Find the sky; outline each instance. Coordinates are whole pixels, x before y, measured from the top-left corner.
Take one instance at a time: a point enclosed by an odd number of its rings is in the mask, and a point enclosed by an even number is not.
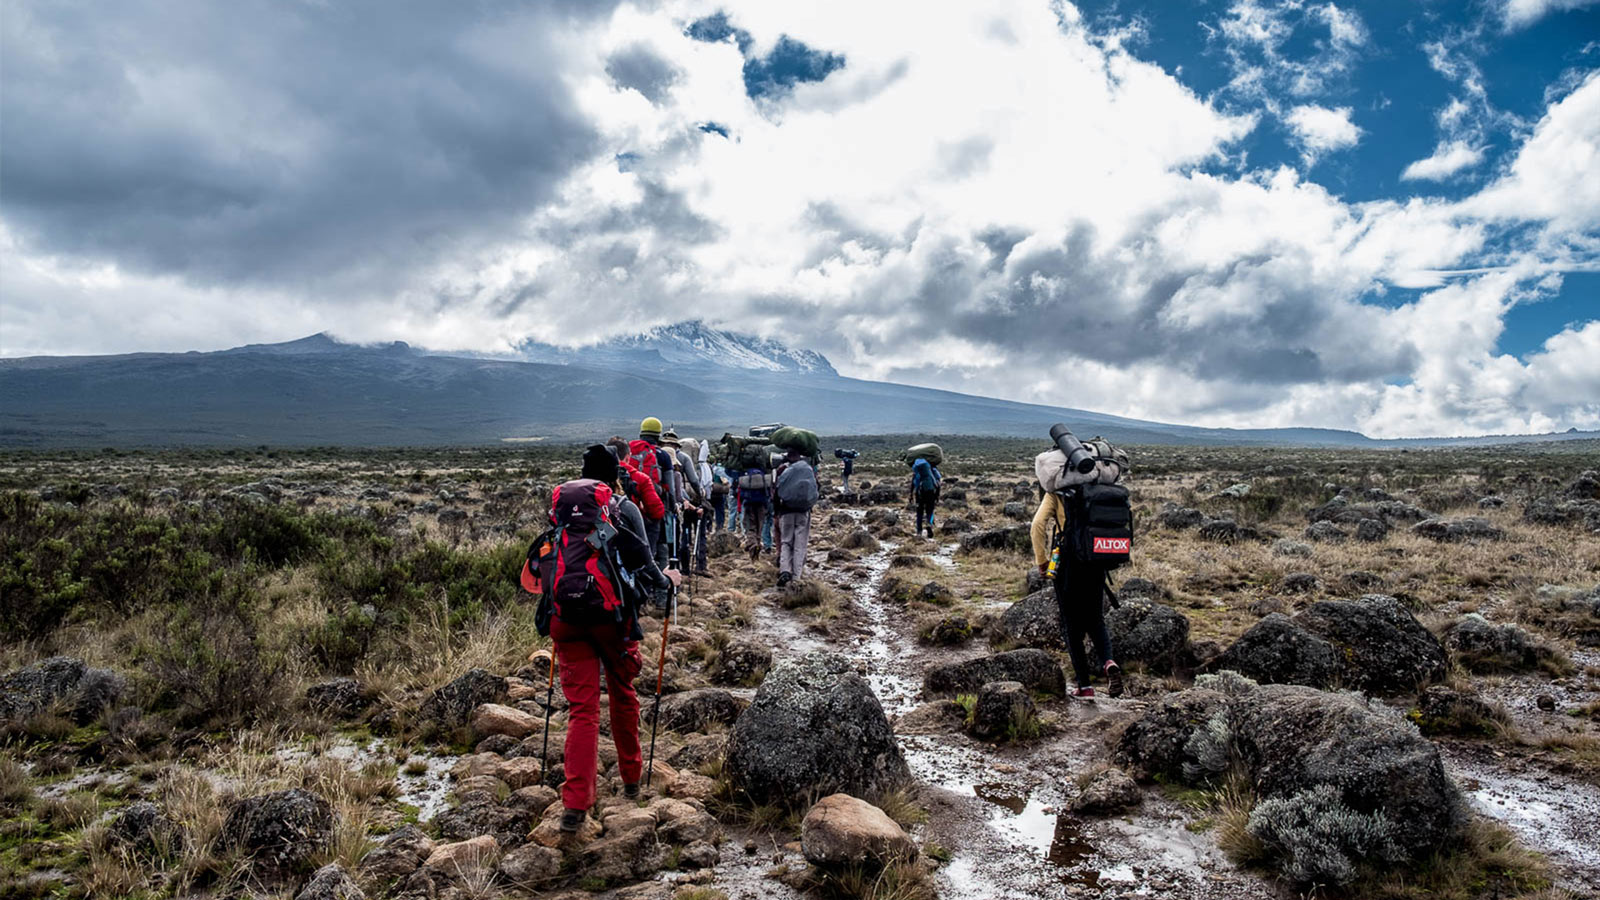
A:
[[[1344,427],[1383,437],[1600,429],[1600,2],[1588,0],[1396,0],[1356,3],[1190,0],[738,3],[472,2],[125,0],[116,4],[11,0],[0,7],[0,356],[212,349],[327,332],[354,342],[401,340],[437,350],[509,351],[525,340],[576,345],[692,318],[826,353],[840,373],[1191,425]]]

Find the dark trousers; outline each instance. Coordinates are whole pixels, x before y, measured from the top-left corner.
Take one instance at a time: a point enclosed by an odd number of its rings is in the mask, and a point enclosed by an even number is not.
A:
[[[934,521],[934,512],[940,493],[936,490],[924,490],[916,492],[916,524],[917,532],[920,536],[925,523],[930,536],[932,536]]]
[[[727,500],[726,496],[715,496],[711,499],[715,516],[713,531],[719,531],[725,529],[725,524],[727,509]]]
[[[1055,580],[1055,590],[1063,642],[1067,646],[1078,688],[1088,686],[1093,672],[1085,652],[1084,641],[1086,636],[1093,642],[1098,658],[1101,662],[1113,660],[1111,641],[1104,619],[1104,573],[1099,567],[1085,564],[1075,564],[1063,558]]]

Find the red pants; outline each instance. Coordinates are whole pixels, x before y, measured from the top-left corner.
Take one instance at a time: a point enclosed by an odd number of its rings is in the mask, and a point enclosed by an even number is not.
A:
[[[610,709],[611,734],[618,753],[620,774],[625,783],[637,783],[642,777],[643,762],[639,738],[639,702],[632,683],[643,667],[638,641],[626,641],[626,624],[587,626],[568,625],[558,618],[552,621],[551,632],[560,669],[561,685],[569,706],[564,763],[563,806],[568,809],[589,809],[595,801],[601,671],[605,670]]]

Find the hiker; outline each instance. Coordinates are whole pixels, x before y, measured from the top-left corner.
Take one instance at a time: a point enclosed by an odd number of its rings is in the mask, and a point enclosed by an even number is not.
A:
[[[589,576],[590,591],[599,593],[593,603],[557,608],[549,628],[559,666],[562,691],[569,705],[564,757],[563,811],[559,830],[570,834],[578,831],[595,801],[599,727],[600,683],[603,671],[609,700],[610,733],[617,752],[624,797],[637,798],[644,760],[639,739],[639,702],[632,682],[644,665],[638,648],[642,634],[637,621],[638,595],[627,587],[626,579],[614,586],[604,574]],[[573,485],[591,487],[586,501],[601,505],[601,516],[617,529],[609,544],[622,568],[639,583],[669,590],[680,582],[676,570],[660,571],[641,532],[646,525],[636,506],[616,491],[622,470],[611,448],[597,443],[584,452],[581,478],[593,481],[570,482],[555,492],[562,512],[568,508],[563,489]],[[621,593],[613,610],[607,602],[606,592]],[[558,503],[552,503],[554,521]]]
[[[923,534],[924,522],[929,539],[934,536],[934,512],[939,496],[942,476],[936,466],[925,458],[918,458],[913,461],[910,483],[911,501],[916,509],[916,532],[919,537]]]
[[[644,522],[659,522],[664,519],[666,510],[652,480],[634,467],[629,457],[628,442],[619,436],[613,436],[605,442],[617,459],[620,469],[618,477],[626,495],[640,511]],[[648,542],[648,532],[645,536]]]
[[[738,480],[738,497],[743,510],[744,548],[753,561],[758,559],[763,549],[763,533],[767,534],[765,548],[770,551],[770,507],[773,482],[771,475],[758,467],[745,470]]]
[[[728,499],[731,491],[731,487],[726,469],[720,464],[712,467],[712,480],[710,494],[710,499],[714,515],[711,531],[722,531],[727,527]]]
[[[1111,697],[1121,696],[1123,688],[1122,671],[1113,656],[1112,642],[1104,618],[1105,598],[1117,602],[1109,586],[1109,570],[1126,564],[1131,549],[1132,521],[1126,488],[1119,483],[1127,465],[1127,455],[1099,438],[1081,444],[1060,424],[1052,432],[1066,435],[1057,445],[1083,454],[1086,464],[1073,475],[1066,450],[1046,451],[1035,460],[1043,497],[1031,524],[1030,535],[1035,565],[1053,582],[1062,638],[1068,650],[1074,672],[1077,698],[1093,698],[1092,670],[1084,649],[1085,636],[1092,640]]]
[[[670,429],[662,433],[662,445],[674,455],[675,482],[679,498],[677,542],[679,559],[688,561],[695,553],[704,496],[704,489],[699,475],[698,446],[696,442],[689,442],[695,453],[690,453],[674,430]],[[704,573],[702,544],[702,564],[697,567],[696,574]]]
[[[651,416],[641,421],[639,438],[628,443],[628,457],[631,467],[650,478],[666,511],[663,519],[654,523],[647,521],[651,549],[659,567],[668,560],[668,548],[673,542],[670,530],[676,526],[676,511],[682,500],[673,494],[673,454],[661,447],[662,425],[658,418]]]
[[[803,575],[811,522],[811,511],[818,497],[819,489],[814,469],[801,451],[791,449],[787,452],[784,463],[777,471],[775,486],[775,508],[778,520],[776,528],[780,540],[778,586],[782,588]]]
[[[843,459],[843,465],[842,482],[843,490],[847,492],[850,490],[850,478],[853,472],[856,455],[853,451],[846,453]]]

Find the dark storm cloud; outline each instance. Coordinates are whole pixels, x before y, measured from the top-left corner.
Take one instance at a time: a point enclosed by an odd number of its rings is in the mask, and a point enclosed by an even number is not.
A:
[[[671,88],[683,74],[669,62],[663,59],[644,44],[634,44],[613,53],[607,60],[606,72],[619,87],[636,90],[653,104],[659,104],[667,98]]]
[[[413,267],[502,236],[550,196],[556,181],[596,151],[596,137],[556,73],[555,26],[606,13],[606,4],[340,2],[326,5],[260,0],[224,3],[132,2],[108,4],[8,3],[0,46],[0,115],[6,126],[0,149],[0,216],[30,250],[110,260],[134,271],[180,274],[195,284],[306,285],[359,271],[366,287],[402,284]]]

